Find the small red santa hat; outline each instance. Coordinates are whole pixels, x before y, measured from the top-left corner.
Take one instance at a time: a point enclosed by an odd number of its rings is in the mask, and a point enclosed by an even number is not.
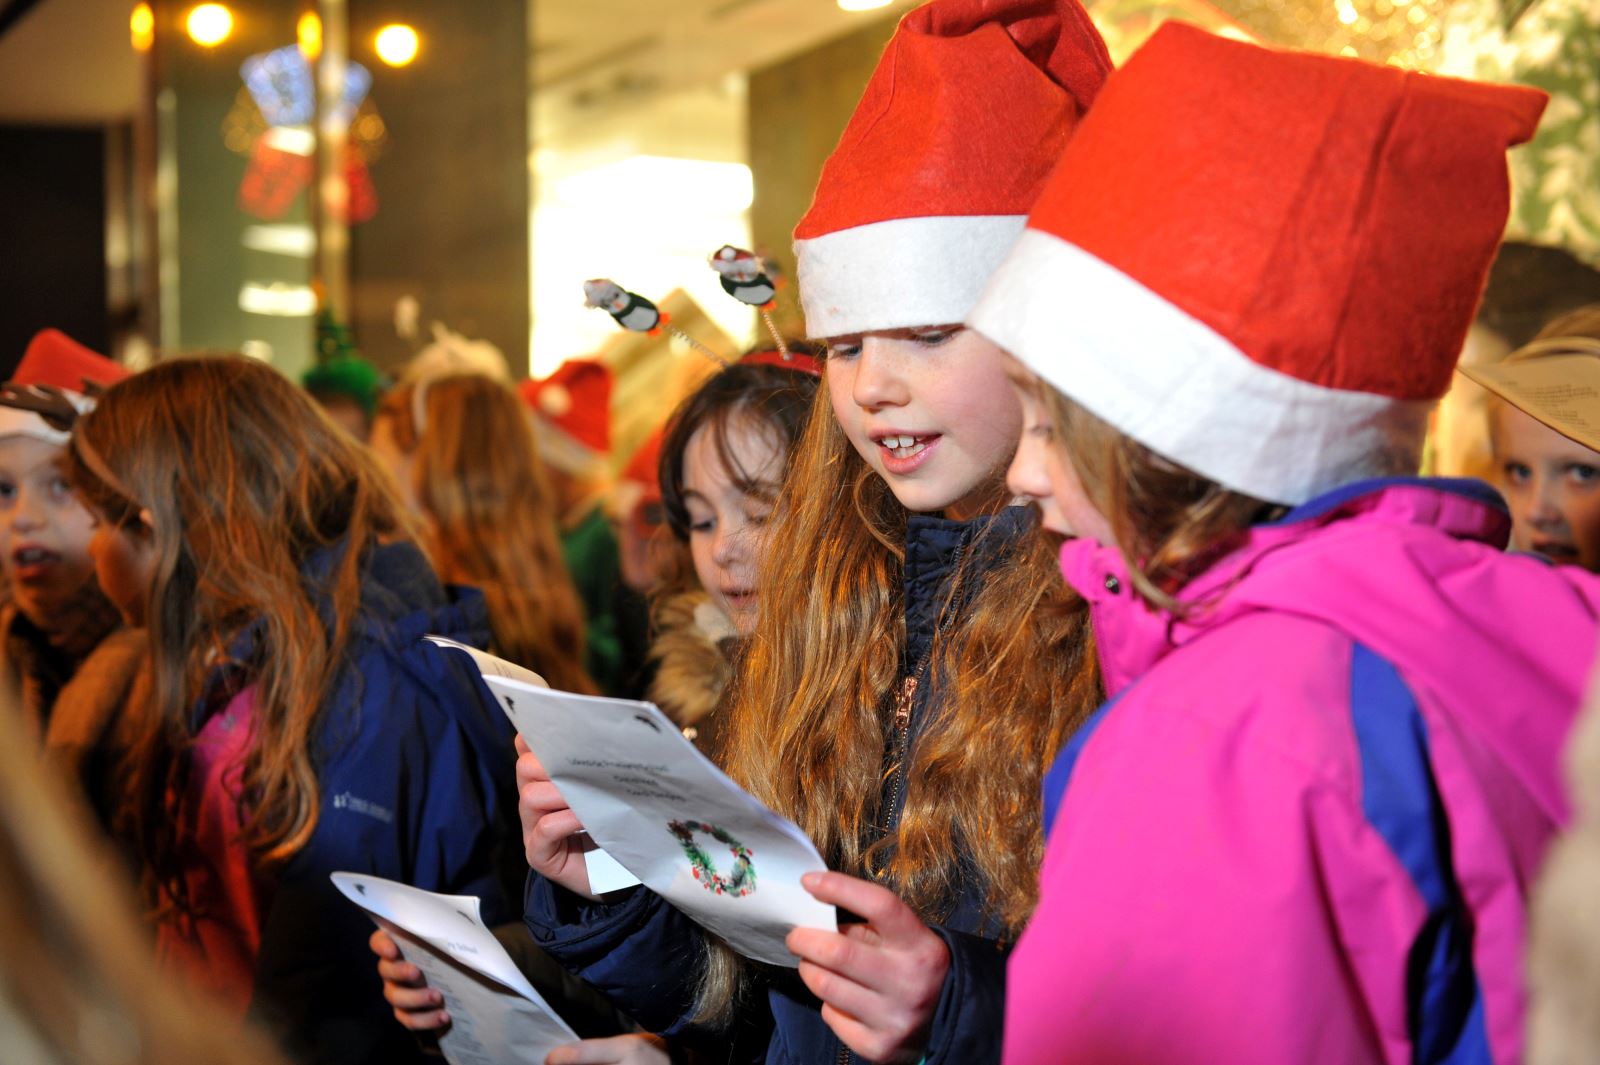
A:
[[[1351,480],[1417,472],[1429,408],[1445,391],[1508,215],[1505,149],[1531,137],[1547,97],[1535,90],[1446,79],[1352,60],[1260,48],[1168,22],[1116,73],[1067,149],[1018,242],[968,321],[1069,398],[1156,452],[1228,488],[1277,503],[1297,504]]]
[[[971,309],[988,277],[1023,230],[1026,216],[1064,145],[1104,82],[1112,66],[1103,41],[1078,0],[934,0],[904,16],[833,154],[824,166],[812,206],[795,231],[798,283],[808,334],[816,337],[960,322]]]
[[[130,375],[124,367],[82,345],[52,327],[35,334],[0,398],[0,437],[21,435],[63,446],[70,438],[70,424],[74,417],[94,407],[93,390],[107,388]]]
[[[610,451],[610,410],[613,376],[604,364],[592,359],[572,359],[564,363],[546,378],[525,380],[519,387],[519,393],[536,416],[534,420],[546,460],[572,474],[590,473]]]

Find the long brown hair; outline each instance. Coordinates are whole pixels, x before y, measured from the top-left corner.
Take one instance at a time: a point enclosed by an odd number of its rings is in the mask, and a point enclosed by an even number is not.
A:
[[[153,665],[153,706],[149,733],[136,752],[126,826],[146,863],[148,900],[155,906],[188,906],[177,857],[185,809],[189,715],[234,638],[251,625],[260,626],[252,660],[241,664],[257,687],[253,740],[243,766],[242,791],[248,798],[242,841],[264,867],[281,863],[303,847],[317,825],[319,790],[308,742],[343,658],[360,605],[361,571],[372,544],[409,531],[388,479],[371,455],[319,410],[309,397],[269,367],[241,356],[168,360],[111,388],[77,425],[67,460],[68,477],[93,511],[124,535],[146,541],[155,562],[146,611]],[[313,582],[302,570],[314,552],[329,551],[331,572]]]
[[[1187,582],[1241,541],[1250,526],[1282,516],[1287,508],[1224,487],[1157,454],[1036,378],[1027,385],[1049,412],[1054,440],[1074,469],[1090,503],[1107,519],[1136,591],[1155,608],[1182,615],[1199,608],[1202,604],[1180,603],[1175,596]]]
[[[562,557],[557,529],[558,503],[544,473],[527,411],[519,397],[505,384],[480,374],[456,374],[399,385],[384,399],[379,416],[389,419],[393,438],[401,450],[413,456],[413,491],[427,518],[424,539],[435,567],[444,580],[477,586],[485,594],[496,653],[537,671],[556,688],[589,694],[598,690],[584,669],[584,620],[580,600]]]
[[[942,625],[926,680],[935,686],[932,720],[912,750],[903,816],[893,840],[877,839],[885,752],[889,738],[888,697],[900,678],[905,625],[901,567],[908,514],[885,483],[858,455],[832,414],[827,389],[822,389],[777,506],[775,546],[763,570],[759,620],[737,679],[723,761],[733,778],[808,833],[831,868],[873,874],[891,885],[925,920],[940,920],[963,874],[963,855],[972,855],[967,871],[980,876],[990,911],[1009,936],[1018,933],[1034,907],[1043,848],[1039,794],[1044,765],[1101,698],[1086,609],[1060,579],[1053,546],[1043,535],[1028,536],[989,574],[966,607]],[[740,990],[742,965],[725,950],[713,950],[699,1001],[707,1020],[726,1020]],[[1003,500],[999,469],[994,482],[996,503]]]

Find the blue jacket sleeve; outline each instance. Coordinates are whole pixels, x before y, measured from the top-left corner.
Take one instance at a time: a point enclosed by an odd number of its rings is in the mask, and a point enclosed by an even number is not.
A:
[[[485,920],[492,924],[509,915],[497,861],[515,810],[514,758],[509,730],[483,711],[471,677],[424,651],[426,675],[387,656],[365,655],[331,702],[318,744],[319,821],[311,839],[273,879],[262,927],[255,988],[258,1010],[300,1060],[315,1063],[407,1062],[418,1058],[417,1043],[391,1017],[367,942],[373,925],[331,885],[329,873],[340,870],[369,873],[439,892],[480,896]]]
[[[536,942],[572,972],[603,992],[614,1004],[650,1031],[673,1037],[689,1031],[697,980],[703,964],[703,934],[696,924],[656,894],[641,886],[620,894],[618,901],[590,902],[531,872],[526,890],[526,922]]]
[[[1008,946],[992,939],[935,925],[931,929],[944,940],[950,952],[951,964],[935,1011],[925,1065],[982,1065],[1000,1062]]]

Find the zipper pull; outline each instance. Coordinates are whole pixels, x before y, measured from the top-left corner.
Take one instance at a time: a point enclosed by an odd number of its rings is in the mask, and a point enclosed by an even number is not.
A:
[[[905,678],[895,712],[895,724],[898,729],[904,729],[908,727],[915,695],[918,687],[918,678],[913,675]]]

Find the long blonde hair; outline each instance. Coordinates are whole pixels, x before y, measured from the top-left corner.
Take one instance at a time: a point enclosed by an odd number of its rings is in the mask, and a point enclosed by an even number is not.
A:
[[[484,375],[468,373],[433,378],[400,385],[385,398],[379,414],[389,420],[396,445],[413,457],[413,491],[427,518],[424,539],[435,567],[444,580],[477,586],[485,594],[496,653],[537,671],[556,688],[590,694],[598,690],[584,669],[584,623],[581,603],[562,556],[557,530],[558,504],[545,476],[525,405],[507,385]]]
[[[364,563],[378,540],[410,532],[388,478],[374,458],[325,415],[305,393],[262,363],[236,355],[165,361],[116,385],[77,424],[66,464],[69,480],[102,522],[149,545],[155,564],[146,613],[153,666],[153,705],[148,732],[133,754],[132,796],[123,820],[147,867],[146,893],[153,906],[188,908],[179,851],[186,811],[190,713],[235,638],[250,625],[261,626],[252,661],[241,663],[257,688],[254,737],[243,767],[242,792],[249,797],[242,839],[257,863],[270,868],[301,850],[316,829],[320,796],[309,744],[358,619]],[[312,579],[303,570],[309,558],[322,550],[329,553],[330,572]]]
[[[1008,936],[1018,933],[1034,907],[1043,848],[1039,796],[1044,765],[1100,701],[1101,691],[1086,609],[1061,581],[1052,544],[1041,535],[1026,536],[987,574],[968,604],[943,620],[925,681],[934,686],[930,720],[910,753],[903,815],[893,838],[879,838],[885,754],[890,736],[888,701],[899,685],[906,633],[901,572],[908,515],[885,483],[858,455],[832,413],[827,390],[821,389],[774,516],[781,543],[763,568],[760,616],[737,678],[722,761],[733,778],[808,833],[831,868],[876,876],[890,885],[927,921],[942,919],[965,874],[980,876],[989,912]],[[713,949],[699,1002],[706,1020],[726,1020],[741,990],[743,966],[726,949]],[[996,505],[1004,499],[997,469],[994,484]]]
[[[1027,385],[1049,412],[1055,442],[1077,474],[1090,503],[1106,518],[1137,593],[1155,608],[1178,614],[1190,613],[1204,604],[1180,603],[1176,595],[1187,582],[1241,541],[1251,526],[1280,517],[1288,508],[1231,490],[1161,456],[1120,431],[1037,378]]]

